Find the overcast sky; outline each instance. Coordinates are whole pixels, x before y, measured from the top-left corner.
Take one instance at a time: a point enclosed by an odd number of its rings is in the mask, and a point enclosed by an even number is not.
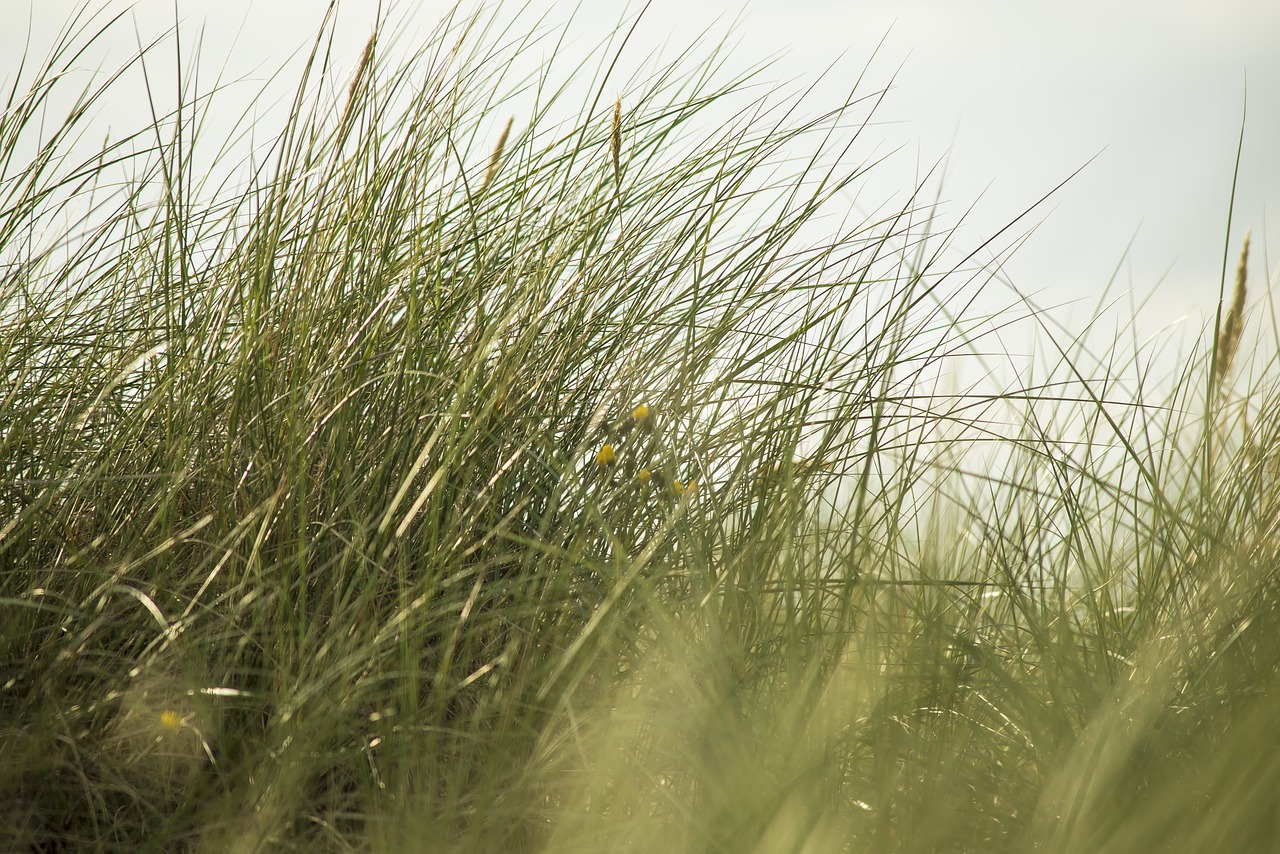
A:
[[[1144,295],[1166,276],[1153,316],[1160,324],[1190,310],[1198,323],[1216,300],[1233,164],[1248,82],[1248,114],[1232,246],[1248,227],[1254,231],[1254,282],[1273,266],[1280,233],[1280,182],[1280,2],[1262,0],[1075,0],[1071,4],[1003,0],[851,0],[738,0],[653,0],[632,43],[637,64],[662,45],[673,56],[709,28],[734,42],[728,65],[743,69],[776,57],[770,76],[808,84],[827,72],[809,104],[836,105],[873,55],[865,89],[894,85],[866,136],[864,152],[900,150],[876,171],[877,192],[913,186],[920,169],[946,158],[945,210],[956,217],[978,201],[960,234],[962,245],[976,245],[1097,154],[1097,159],[1026,223],[1044,222],[1007,268],[1018,287],[1048,305],[1099,293],[1133,239],[1133,248],[1120,270],[1120,284]],[[178,17],[188,34],[203,28],[204,66],[256,87],[317,30],[328,0],[90,0],[90,9],[132,10],[85,63],[123,61],[142,37],[158,35]],[[1,0],[0,50],[6,58],[0,78],[11,80],[29,32],[34,55],[43,56],[56,32],[81,3],[70,0]],[[621,4],[591,0],[581,6],[557,0],[530,0],[525,15],[547,11],[549,23],[575,19],[570,31],[577,46],[605,40],[624,12]],[[338,57],[353,65],[373,25],[378,0],[339,0]],[[452,4],[428,0],[395,6],[413,12],[416,31],[424,35]]]

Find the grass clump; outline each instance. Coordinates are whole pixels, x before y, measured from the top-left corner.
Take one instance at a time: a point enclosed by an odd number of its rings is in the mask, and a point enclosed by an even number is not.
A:
[[[503,74],[531,43],[484,17],[451,18],[402,65],[386,65],[379,32],[346,86],[331,86],[326,29],[310,54],[284,127],[226,184],[206,184],[204,120],[218,101],[185,88],[149,128],[78,156],[89,108],[119,81],[83,91],[60,126],[38,122],[94,28],[72,29],[36,72],[15,78],[0,125],[4,388],[0,404],[0,747],[6,845],[16,850],[839,851],[1204,849],[1261,850],[1273,836],[1277,643],[1275,365],[1256,362],[1245,391],[1230,381],[1245,327],[1244,260],[1223,333],[1164,388],[1143,366],[1045,329],[1055,356],[1043,380],[996,392],[938,393],[945,366],[975,344],[983,319],[951,318],[952,279],[928,208],[916,202],[876,219],[834,220],[866,165],[845,165],[878,93],[798,124],[785,98],[753,94],[751,76],[714,86],[714,58],[622,86],[602,74],[580,112],[550,77],[510,81]],[[695,130],[714,111],[720,131]]]

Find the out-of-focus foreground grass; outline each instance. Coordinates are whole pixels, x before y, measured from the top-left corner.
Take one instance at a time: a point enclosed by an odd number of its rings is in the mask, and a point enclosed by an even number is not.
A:
[[[948,244],[923,200],[869,220],[848,217],[874,92],[812,114],[748,78],[721,80],[716,52],[625,86],[594,71],[552,69],[535,81],[504,78],[510,57],[535,41],[457,16],[404,64],[386,65],[378,39],[344,78],[318,41],[285,126],[223,185],[206,184],[200,127],[219,99],[188,90],[152,126],[79,157],[94,102],[115,83],[95,84],[50,122],[67,71],[96,29],[71,30],[44,65],[15,69],[0,125],[0,645],[0,837],[6,850],[715,852],[1272,850],[1280,836],[1280,584],[1276,573],[1280,392],[1274,342],[1247,359],[1244,288],[1168,381],[1148,371],[1150,353],[1042,327],[1042,360],[1015,385],[944,392],[952,360],[977,359],[984,320],[958,310],[985,274],[944,263]],[[554,120],[584,76],[592,94],[569,122]],[[535,104],[506,123],[505,104]]]

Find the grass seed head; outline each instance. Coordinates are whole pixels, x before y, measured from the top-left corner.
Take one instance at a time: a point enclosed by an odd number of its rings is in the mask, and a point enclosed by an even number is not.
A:
[[[1246,232],[1240,257],[1236,268],[1235,283],[1231,305],[1218,331],[1214,375],[1214,385],[1219,392],[1223,391],[1233,365],[1234,359],[1238,350],[1243,327],[1243,316],[1247,293],[1247,265],[1251,236],[1251,232]]]
[[[621,151],[621,114],[622,108],[620,95],[615,102],[612,118],[610,137],[610,148],[615,179],[615,183],[620,185],[621,177],[620,159]]]
[[[345,105],[339,125],[345,126],[353,114],[371,65],[374,55],[377,33],[375,32],[369,37],[364,48],[355,73],[349,86]]]
[[[498,172],[505,146],[514,122],[514,115],[507,122],[491,155],[490,161],[482,185],[481,192],[487,189]]]

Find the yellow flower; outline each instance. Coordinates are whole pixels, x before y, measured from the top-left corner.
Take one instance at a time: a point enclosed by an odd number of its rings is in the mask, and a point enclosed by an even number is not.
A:
[[[650,409],[647,404],[641,404],[633,410],[632,415],[633,419],[638,422],[647,420],[650,416]]]
[[[692,478],[688,481],[683,483],[677,479],[673,479],[670,484],[670,490],[672,494],[676,496],[687,495],[691,496],[695,494],[698,488],[698,481]]]
[[[605,443],[596,455],[596,464],[600,467],[605,467],[613,464],[616,458],[616,454],[612,445]]]
[[[182,719],[178,712],[170,709],[165,709],[160,716],[160,725],[163,730],[170,733],[176,732],[182,725]]]
[[[637,479],[642,483],[648,484],[653,476],[648,468],[642,468],[637,475]]]

